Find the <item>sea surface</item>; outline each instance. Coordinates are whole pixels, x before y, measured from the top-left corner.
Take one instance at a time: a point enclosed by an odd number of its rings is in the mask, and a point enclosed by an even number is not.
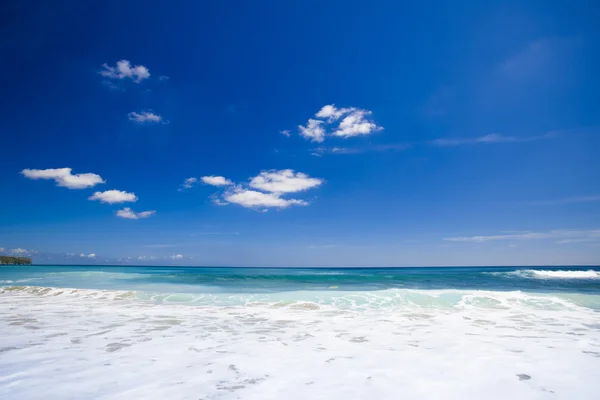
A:
[[[0,399],[307,399],[600,399],[600,267],[492,268],[216,268],[89,266],[0,266]]]

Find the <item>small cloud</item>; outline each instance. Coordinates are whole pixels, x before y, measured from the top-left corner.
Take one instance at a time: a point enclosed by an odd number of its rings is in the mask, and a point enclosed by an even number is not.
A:
[[[119,210],[118,210],[116,215],[119,217],[127,219],[133,219],[135,220],[140,219],[147,218],[155,214],[157,212],[154,210],[144,211],[138,213],[134,212],[131,208],[127,207],[123,208],[125,209]]]
[[[161,81],[166,81],[170,79],[168,76],[167,76],[162,75],[157,78]]]
[[[345,138],[356,136],[367,135],[382,130],[383,128],[376,125],[374,122],[367,120],[367,116],[371,115],[371,111],[361,110],[354,110],[341,121],[337,129],[333,133],[333,135]]]
[[[281,130],[279,133],[287,137],[290,137],[291,135],[291,134],[290,130]]]
[[[265,211],[269,208],[284,208],[294,205],[308,205],[309,203],[303,200],[295,199],[287,199],[282,197],[283,194],[299,192],[320,186],[324,181],[323,179],[313,178],[301,172],[296,173],[294,170],[288,169],[286,170],[273,170],[263,171],[258,175],[250,179],[250,183],[236,185],[222,177],[205,177],[201,178],[205,183],[212,184],[216,186],[231,186],[224,193],[212,195],[212,200],[217,205],[224,206],[232,203],[240,205],[244,207]],[[204,178],[213,178],[208,181]]]
[[[198,180],[198,179],[194,177],[190,177],[190,178],[185,179],[183,183],[178,190],[181,191],[184,189],[189,189],[193,187],[194,185]]]
[[[203,183],[214,186],[225,186],[232,185],[232,181],[229,180],[222,176],[202,176],[201,179]]]
[[[313,119],[309,119],[307,125],[298,127],[300,131],[300,135],[307,139],[311,140],[311,141],[320,143],[324,141],[325,131],[323,127],[322,128],[323,121]]]
[[[345,138],[368,135],[383,129],[370,119],[372,112],[370,111],[353,107],[345,108],[338,108],[333,104],[323,106],[315,115],[316,119],[310,118],[305,126],[299,126],[300,135],[309,140],[319,143],[323,142],[326,136],[335,136]],[[338,125],[332,132],[328,134],[325,128],[342,118]]]
[[[308,203],[302,200],[292,199],[282,199],[278,193],[265,193],[252,190],[241,189],[237,189],[224,195],[224,198],[227,202],[237,204],[247,208],[256,208],[260,209],[267,208],[285,208],[294,205],[308,205]]]
[[[325,181],[317,178],[312,178],[305,174],[300,172],[297,173],[290,169],[278,170],[263,171],[257,176],[251,179],[249,186],[256,189],[274,193],[291,193],[303,191],[319,186]]]
[[[29,179],[53,179],[57,184],[57,186],[66,187],[70,189],[82,189],[92,187],[98,184],[105,183],[105,182],[99,175],[91,173],[77,174],[75,175],[71,173],[72,169],[70,168],[61,168],[57,169],[47,169],[43,170],[33,169],[25,169],[20,172]]]
[[[170,258],[174,260],[181,260],[183,259],[183,255],[179,254],[175,255],[172,255]]]
[[[95,258],[97,254],[91,253],[87,255],[84,253],[80,253],[79,257],[84,258]]]
[[[21,248],[10,249],[9,251],[12,255],[25,256],[29,255],[34,252],[33,251]]]
[[[350,108],[342,108],[340,109],[336,108],[334,104],[330,105],[326,105],[322,107],[320,111],[314,115],[318,118],[325,118],[332,122],[339,119],[342,116],[348,113],[356,111],[356,109],[352,107]]]
[[[149,111],[144,111],[139,113],[135,112],[128,113],[128,119],[135,122],[140,123],[159,123],[163,121],[161,116]]]
[[[118,203],[131,202],[136,202],[139,198],[133,193],[129,193],[124,191],[114,190],[110,190],[102,192],[95,192],[91,197],[90,195],[89,200],[98,200],[103,203],[114,204]]]
[[[134,82],[139,83],[143,80],[150,77],[149,69],[142,65],[137,65],[132,67],[130,61],[126,60],[121,60],[116,63],[116,66],[112,67],[105,63],[102,66],[103,69],[99,72],[99,74],[110,79],[120,79],[120,80],[128,78],[133,80]]]

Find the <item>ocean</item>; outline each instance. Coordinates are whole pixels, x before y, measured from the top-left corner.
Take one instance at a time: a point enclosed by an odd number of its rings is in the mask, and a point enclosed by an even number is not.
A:
[[[90,266],[0,266],[0,398],[7,399],[292,399],[600,399],[600,267],[492,268],[217,268]]]

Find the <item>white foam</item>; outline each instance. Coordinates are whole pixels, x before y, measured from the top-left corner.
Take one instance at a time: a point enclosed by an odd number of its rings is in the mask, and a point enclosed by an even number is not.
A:
[[[592,270],[583,271],[563,270],[528,270],[527,272],[537,277],[544,278],[567,279],[595,279],[600,278],[600,272]]]
[[[496,276],[516,277],[520,278],[541,279],[600,279],[600,271],[590,270],[583,271],[581,270],[536,270],[529,269],[525,270],[521,270],[505,272],[486,272],[484,273]]]
[[[474,399],[599,399],[600,391],[596,376],[600,366],[600,325],[597,311],[577,304],[581,299],[515,292],[439,291],[319,292],[322,301],[292,300],[309,296],[307,292],[253,299],[241,296],[237,305],[184,305],[133,292],[21,287],[0,291],[0,399],[68,398],[87,399],[285,399]],[[530,380],[519,380],[518,374],[530,375]]]

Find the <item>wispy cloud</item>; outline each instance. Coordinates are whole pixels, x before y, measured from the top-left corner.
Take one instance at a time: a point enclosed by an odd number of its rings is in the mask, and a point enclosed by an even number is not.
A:
[[[600,196],[582,196],[580,197],[575,197],[560,199],[543,201],[533,202],[532,201],[531,205],[541,206],[552,205],[578,204],[583,203],[600,202]]]
[[[318,245],[314,245],[314,244],[307,247],[310,249],[329,249],[339,247],[339,245],[335,244]]]
[[[131,208],[127,207],[123,208],[125,209],[119,210],[117,211],[116,215],[121,218],[128,219],[134,219],[134,220],[146,218],[156,214],[156,211],[154,210],[145,211],[141,212],[134,212]]]
[[[445,241],[458,242],[467,242],[480,243],[492,241],[516,241],[539,240],[553,240],[560,244],[584,242],[593,242],[600,241],[600,229],[581,230],[557,229],[548,231],[536,232],[531,231],[517,232],[495,235],[468,236],[456,237],[452,237],[444,238]]]
[[[534,40],[501,62],[498,67],[498,72],[504,76],[513,79],[525,79],[532,80],[545,79],[564,68],[564,65],[570,61],[574,52],[581,42],[578,38],[567,38],[547,37]]]
[[[387,152],[400,151],[409,149],[413,147],[411,144],[402,143],[393,144],[373,145],[357,147],[318,147],[311,150],[311,154],[315,156],[320,156],[326,154],[338,154],[342,155],[347,154],[358,154],[372,152]]]
[[[291,135],[291,131],[289,130],[281,130],[279,133],[287,137],[290,137]]]
[[[179,247],[183,245],[181,244],[148,244],[150,245],[145,245],[142,247],[149,248],[166,248]]]
[[[520,137],[512,136],[507,136],[500,134],[489,134],[473,138],[441,138],[430,141],[429,143],[436,146],[454,146],[474,144],[483,144],[506,143],[529,142],[547,139],[558,136],[553,131],[545,134],[537,136]]]
[[[199,179],[195,177],[192,177],[185,179],[178,190],[179,191],[181,191],[185,189],[189,189],[193,187],[194,185],[198,180]]]
[[[57,186],[66,187],[70,189],[83,189],[92,187],[98,184],[106,183],[99,175],[91,173],[77,174],[71,174],[72,168],[59,168],[57,169],[47,169],[43,170],[35,169],[25,169],[20,172],[29,179],[49,179],[54,180],[57,184]]]
[[[148,68],[142,65],[131,66],[130,61],[126,60],[119,60],[114,67],[110,66],[106,63],[102,65],[102,69],[99,73],[100,75],[110,79],[131,79],[135,82],[139,84],[142,80],[150,78],[150,73]]]
[[[156,114],[151,111],[143,111],[139,113],[137,112],[132,112],[128,114],[128,119],[135,122],[143,124],[146,123],[164,123],[162,116]]]
[[[35,253],[35,251],[22,248],[14,248],[16,249],[11,249],[7,252],[10,253],[11,255],[20,256],[27,256],[33,254],[31,253]]]
[[[240,235],[240,233],[238,232],[218,232],[214,231],[216,232],[205,232],[191,233],[190,236],[207,235]]]

